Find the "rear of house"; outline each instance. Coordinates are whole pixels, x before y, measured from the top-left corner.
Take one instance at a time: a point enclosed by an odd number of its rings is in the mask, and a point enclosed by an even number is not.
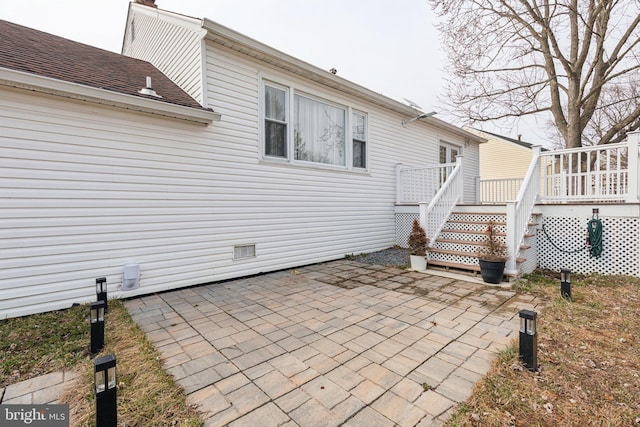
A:
[[[465,196],[473,201],[479,138],[433,117],[402,125],[419,111],[277,51],[212,22],[187,17],[134,3],[130,7],[122,53],[153,63],[151,84],[158,97],[143,94],[145,108],[134,108],[112,98],[113,90],[99,89],[81,98],[87,83],[71,83],[66,92],[26,89],[1,63],[0,118],[2,157],[2,248],[0,286],[0,319],[59,308],[95,300],[95,277],[106,277],[110,296],[128,297],[341,258],[346,254],[373,251],[395,244],[396,165],[438,164],[443,147],[458,149],[468,162]],[[162,77],[178,84],[196,105],[176,105]],[[139,267],[139,283],[131,290],[121,289],[125,264]],[[102,64],[102,72],[108,77],[115,62]],[[20,77],[39,73],[22,71]],[[61,77],[46,80],[58,84]],[[140,89],[147,83],[140,77]]]

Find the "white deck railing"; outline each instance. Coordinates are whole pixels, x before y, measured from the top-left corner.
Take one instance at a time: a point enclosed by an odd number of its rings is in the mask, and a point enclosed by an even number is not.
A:
[[[637,186],[638,172],[637,167],[631,167],[634,157],[637,163],[638,153],[637,134],[629,137],[627,142],[600,146],[551,151],[541,154],[541,162],[542,184],[540,197],[542,201],[559,202],[582,201],[620,201],[637,200]],[[637,185],[631,185],[635,181]]]
[[[507,203],[506,210],[506,221],[507,225],[506,236],[506,240],[509,256],[505,268],[505,272],[513,274],[517,274],[517,259],[526,233],[528,229],[529,221],[539,193],[540,173],[540,160],[541,146],[534,146],[533,151],[532,160],[515,201]]]
[[[414,204],[422,202],[428,202],[434,197],[453,170],[456,165],[455,163],[449,163],[419,167],[408,167],[400,164],[396,166],[396,184],[397,188],[396,195],[396,204]]]
[[[463,156],[457,156],[455,166],[444,183],[430,202],[419,202],[420,220],[420,224],[424,227],[429,239],[429,247],[433,246],[438,235],[458,202],[463,199],[464,179],[462,168],[463,161]]]
[[[476,187],[477,195],[479,198],[480,203],[487,204],[503,203],[511,200],[515,200],[521,187],[524,178],[512,178],[498,179],[480,180],[478,177]]]
[[[536,187],[539,192],[538,201],[543,202],[561,203],[572,202],[609,202],[613,201],[626,202],[637,202],[640,198],[639,147],[640,132],[630,132],[626,142],[599,146],[541,152],[539,160],[540,180]],[[479,203],[506,203],[515,199],[513,193],[516,187],[520,190],[524,184],[517,178],[479,180],[476,185]]]

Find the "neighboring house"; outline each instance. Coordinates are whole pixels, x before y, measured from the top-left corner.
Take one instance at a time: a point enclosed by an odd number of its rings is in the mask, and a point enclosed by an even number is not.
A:
[[[488,141],[480,145],[480,176],[482,180],[513,178],[523,178],[526,174],[531,162],[533,156],[532,147],[535,145],[530,143],[489,132],[470,128],[464,128],[468,131],[486,139]]]
[[[431,116],[408,123],[419,111],[287,55],[215,23],[131,3],[121,56],[0,20],[0,128],[1,196],[0,319],[51,310],[95,300],[95,278],[106,277],[110,296],[134,296],[341,258],[345,255],[387,248],[396,242],[396,176],[398,164],[421,166],[451,160],[451,154],[464,154],[464,200],[475,201],[479,137]],[[122,288],[124,265],[139,266],[139,282],[126,291]]]
[[[489,132],[471,128],[464,129],[486,139],[488,141],[480,145],[479,158],[480,170],[477,194],[479,198],[478,203],[500,203],[506,195],[508,200],[515,200],[521,185],[533,158],[533,144],[521,141],[519,136],[515,139]]]

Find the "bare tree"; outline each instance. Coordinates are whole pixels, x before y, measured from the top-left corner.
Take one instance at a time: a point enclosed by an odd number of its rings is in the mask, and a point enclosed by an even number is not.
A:
[[[441,19],[439,26],[448,56],[449,78],[446,100],[458,116],[470,122],[512,119],[528,115],[551,117],[567,148],[616,142],[624,140],[626,132],[640,128],[640,103],[637,96],[640,91],[640,0],[427,0]]]

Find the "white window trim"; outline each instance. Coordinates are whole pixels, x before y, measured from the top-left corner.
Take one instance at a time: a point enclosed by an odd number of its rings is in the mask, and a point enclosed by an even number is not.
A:
[[[271,80],[263,79],[260,86],[259,97],[259,107],[258,111],[260,119],[259,122],[259,141],[260,151],[259,155],[261,160],[279,163],[290,163],[291,159],[290,140],[292,132],[291,131],[292,124],[291,123],[290,107],[292,101],[291,94],[291,88],[287,86],[277,83]],[[277,156],[269,156],[265,154],[266,148],[265,134],[266,130],[265,123],[266,119],[265,102],[266,91],[264,86],[270,86],[285,91],[285,114],[287,126],[286,158]]]
[[[349,130],[351,148],[349,151],[351,159],[349,160],[349,164],[352,169],[356,171],[368,171],[369,167],[369,154],[370,150],[369,143],[369,116],[366,112],[356,109],[349,108],[350,112],[349,114],[352,121],[352,119],[354,114],[359,114],[364,115],[365,121],[364,137],[365,149],[365,168],[357,167],[353,166],[353,140],[354,142],[353,133],[353,123],[350,123]]]
[[[451,148],[453,148],[457,149],[458,153],[458,155],[463,155],[463,146],[443,140],[439,140],[438,151],[439,149],[440,151],[440,147],[446,147],[448,155],[450,158]],[[455,163],[456,159],[454,158],[449,160],[448,164],[449,163]],[[438,161],[439,159],[439,151],[438,152]]]
[[[259,136],[259,160],[266,163],[283,164],[308,168],[324,169],[360,173],[368,173],[370,163],[369,155],[370,151],[369,128],[369,113],[361,109],[356,109],[348,105],[337,102],[312,93],[304,88],[282,83],[280,79],[274,78],[261,78],[259,92],[259,124],[258,128]],[[345,165],[327,164],[295,159],[294,128],[295,119],[292,115],[292,107],[295,102],[295,95],[299,95],[315,101],[345,110]],[[285,110],[287,121],[287,158],[265,155],[265,123],[266,117],[265,104],[265,85],[284,90],[286,94],[286,103]],[[365,115],[365,158],[366,168],[353,167],[353,146],[352,121],[354,112]]]

